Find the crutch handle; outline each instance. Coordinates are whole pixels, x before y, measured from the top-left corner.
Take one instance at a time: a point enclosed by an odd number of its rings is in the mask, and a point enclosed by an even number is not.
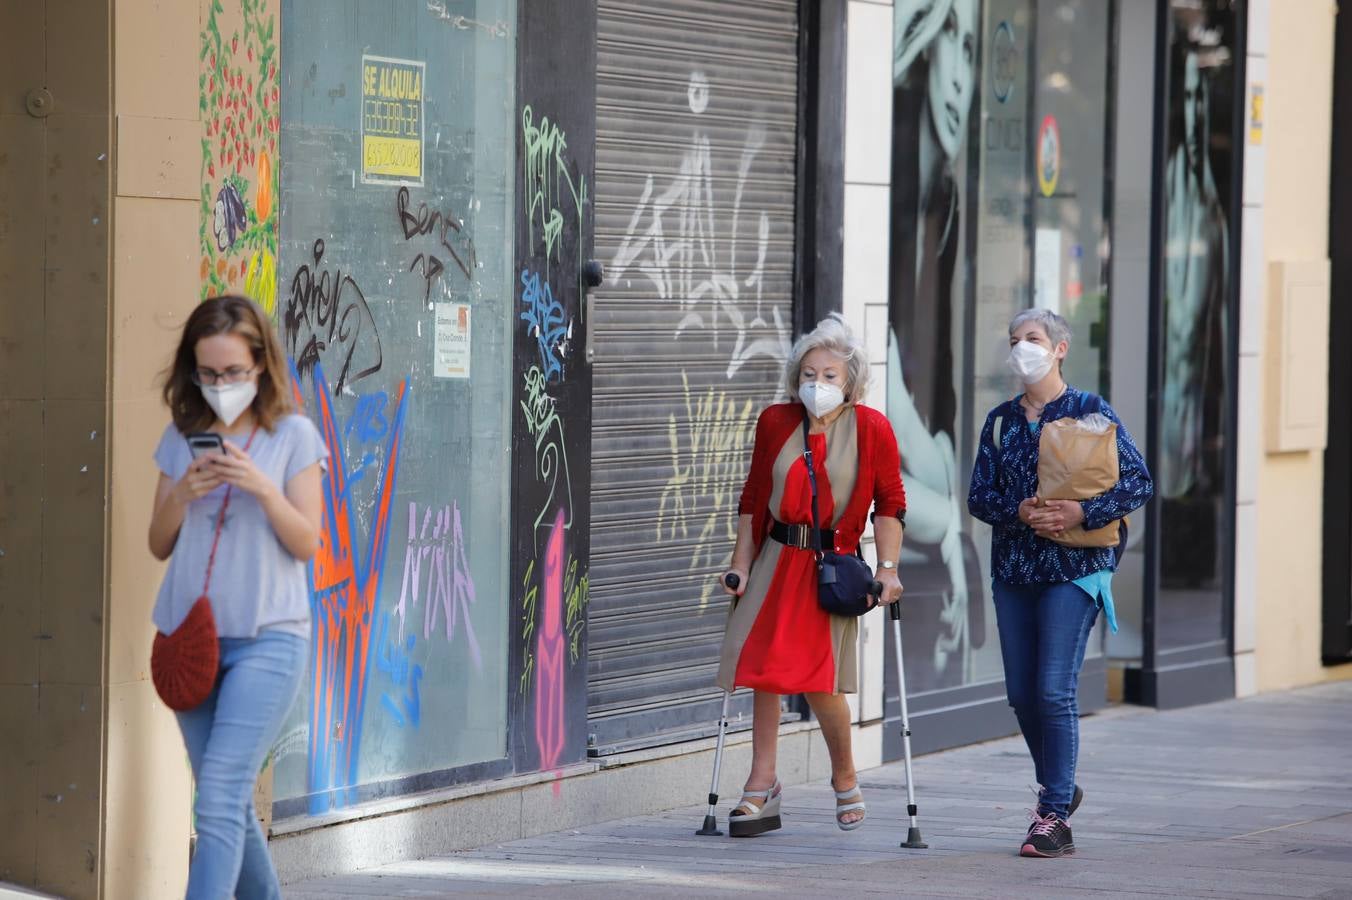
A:
[[[889,616],[892,621],[900,621],[901,616],[900,609],[900,601],[888,604]]]
[[[725,575],[723,580],[725,585],[732,590],[737,590],[740,584],[740,575],[730,572]]]

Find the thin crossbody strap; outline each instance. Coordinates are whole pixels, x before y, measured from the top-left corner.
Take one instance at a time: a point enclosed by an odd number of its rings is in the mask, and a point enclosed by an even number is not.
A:
[[[211,548],[206,569],[202,594],[208,595],[215,560],[229,503],[233,492],[233,485],[229,485],[227,489],[218,514]],[[244,451],[247,453],[258,431],[258,427],[256,425],[244,447]]]
[[[804,410],[802,429],[804,452],[804,459],[806,464],[811,492],[812,543],[814,552],[818,561],[822,560],[823,554],[818,514],[818,490],[813,457],[810,445],[809,434],[809,421],[806,410]]]

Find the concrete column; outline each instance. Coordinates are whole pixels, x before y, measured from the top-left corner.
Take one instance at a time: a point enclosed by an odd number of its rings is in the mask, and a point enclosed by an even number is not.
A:
[[[1299,352],[1301,346],[1327,343],[1327,331],[1290,335],[1284,348],[1277,343],[1284,331],[1275,320],[1271,276],[1273,262],[1319,262],[1328,259],[1329,185],[1331,170],[1333,39],[1337,4],[1331,0],[1257,0],[1250,5],[1248,119],[1254,118],[1253,89],[1262,83],[1262,127],[1247,130],[1242,293],[1240,405],[1240,498],[1253,500],[1238,516],[1237,557],[1239,587],[1256,586],[1248,598],[1236,597],[1236,650],[1250,659],[1236,659],[1239,694],[1275,690],[1323,680],[1335,674],[1321,665],[1321,621],[1323,452],[1282,452],[1266,440],[1268,419],[1281,411],[1270,370],[1285,352]]]
[[[0,740],[0,879],[72,898],[96,897],[100,862],[101,755],[104,744],[104,676],[107,455],[107,329],[109,272],[110,106],[108,4],[102,0],[56,3],[6,3],[0,13],[0,287]]]
[[[887,329],[892,77],[892,1],[884,0],[850,0],[848,11],[845,168],[843,310],[853,329],[865,338],[871,363],[871,387],[865,403],[878,409],[886,409],[886,341]],[[852,701],[858,722],[880,720],[883,714],[883,670],[889,619],[875,614],[861,619],[860,692]],[[865,540],[865,555],[874,560],[871,529]]]
[[[158,699],[148,675],[151,641],[150,613],[164,568],[149,556],[145,537],[158,475],[151,456],[169,416],[157,393],[159,373],[168,365],[181,326],[197,300],[201,149],[197,52],[201,44],[199,4],[125,0],[114,7],[115,138],[114,265],[112,308],[110,507],[107,638],[108,719],[104,769],[105,795],[101,884],[103,897],[181,897],[187,875],[191,805],[191,773],[174,718]]]
[[[1266,158],[1263,117],[1268,77],[1268,52],[1270,0],[1252,0],[1249,6],[1246,72],[1245,131],[1240,290],[1237,471],[1235,553],[1234,636],[1236,697],[1250,696],[1257,691],[1255,659],[1258,586],[1257,526],[1258,472],[1262,455],[1261,429],[1262,407],[1261,353],[1266,291],[1266,259],[1264,253],[1264,197]]]

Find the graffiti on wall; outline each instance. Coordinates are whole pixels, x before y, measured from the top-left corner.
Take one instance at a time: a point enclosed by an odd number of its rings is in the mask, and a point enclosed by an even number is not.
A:
[[[724,567],[732,562],[730,548],[715,560],[713,547],[730,547],[736,538],[736,517],[729,512],[736,509],[740,484],[749,457],[758,409],[750,398],[740,402],[725,391],[707,387],[702,394],[692,390],[685,371],[682,375],[685,415],[679,419],[674,413],[667,418],[672,474],[668,477],[660,495],[657,540],[681,540],[698,548],[689,561],[689,570],[712,566]],[[707,605],[717,589],[711,580],[705,578],[700,601],[701,609]]]
[[[752,442],[760,399],[744,399],[747,378],[765,381],[761,371],[777,372],[790,354],[790,327],[776,305],[764,303],[772,230],[769,212],[746,204],[752,173],[768,142],[766,126],[753,117],[743,132],[734,174],[729,163],[715,164],[715,142],[703,122],[714,91],[703,71],[692,71],[684,99],[697,124],[663,167],[676,173],[665,181],[648,174],[608,270],[612,286],[641,281],[673,312],[673,340],[690,337],[727,353],[724,379],[731,383],[753,359],[776,364],[742,374],[743,389],[729,392],[721,384],[691,383],[692,376],[682,366],[683,409],[668,416],[667,429],[670,469],[657,501],[657,541],[684,542],[698,548],[687,563],[690,572],[729,565],[736,534],[736,500]],[[712,579],[704,579],[699,606],[705,609],[718,591]],[[766,383],[767,393],[777,392],[777,384]]]
[[[536,355],[522,373],[520,408],[534,451],[534,490],[530,492],[532,508],[520,512],[534,519],[536,557],[527,563],[521,585],[523,670],[517,689],[533,713],[526,724],[532,729],[540,770],[556,769],[568,746],[566,686],[569,672],[581,663],[589,582],[585,563],[579,561],[571,535],[575,517],[574,493],[559,393],[568,385],[570,343],[584,290],[581,280],[585,207],[588,202],[586,178],[568,152],[568,135],[556,122],[525,105],[520,121],[525,183],[523,210],[529,240],[526,255],[534,260],[519,272],[518,322]],[[563,259],[565,242],[577,244],[577,259]]]
[[[534,443],[535,474],[538,481],[548,491],[547,496],[535,520],[536,528],[548,527],[544,519],[557,502],[565,511],[564,528],[570,528],[572,523],[572,490],[563,421],[558,412],[556,398],[549,393],[547,378],[538,366],[532,365],[524,374],[524,390],[521,405],[525,418],[526,428]]]
[[[417,501],[410,501],[408,513],[408,539],[399,598],[395,611],[399,619],[399,634],[403,637],[410,617],[422,604],[423,610],[421,633],[423,640],[430,640],[439,627],[443,629],[446,642],[450,642],[462,634],[475,669],[482,669],[482,656],[471,620],[471,607],[478,602],[466,552],[461,512],[458,502],[436,508],[425,506],[420,517]]]
[[[403,240],[420,248],[407,270],[418,274],[423,284],[423,302],[432,303],[434,285],[440,288],[438,296],[451,294],[450,287],[441,281],[451,265],[471,283],[474,279],[473,272],[479,265],[473,240],[465,229],[465,222],[450,210],[431,209],[425,201],[414,206],[408,186],[400,186],[395,193],[395,212]]]
[[[378,472],[366,487],[374,496],[374,512],[364,554],[358,555],[358,531],[349,485],[349,474],[340,431],[322,364],[316,362],[311,376],[316,416],[330,459],[324,482],[325,507],[318,551],[310,565],[313,654],[313,685],[310,701],[307,782],[311,815],[355,801],[362,729],[372,663],[397,673],[402,671],[406,695],[388,704],[402,718],[418,721],[417,682],[421,673],[407,667],[407,653],[414,645],[405,643],[403,655],[386,640],[378,641],[376,606],[387,555],[408,390],[407,380],[399,383]],[[381,620],[382,629],[388,637],[388,620]],[[304,404],[297,387],[297,404]]]
[[[539,274],[524,268],[521,274],[521,302],[523,309],[519,318],[525,322],[528,333],[535,338],[545,379],[549,381],[561,379],[563,374],[563,364],[568,351],[568,342],[572,336],[573,326],[547,280],[543,280]]]
[[[308,376],[323,359],[337,362],[338,374],[333,396],[341,396],[345,388],[380,371],[383,364],[383,351],[374,318],[364,292],[351,275],[325,261],[326,245],[324,239],[315,239],[310,260],[301,265],[292,279],[289,297],[282,315],[283,336],[288,354],[295,362],[301,376]]]
[[[546,267],[553,261],[557,262],[566,225],[571,222],[577,234],[579,279],[582,260],[584,209],[589,202],[585,175],[574,175],[574,167],[569,161],[566,133],[546,116],[542,116],[537,125],[532,105],[523,106],[521,122],[526,193],[526,214],[528,226],[528,249],[532,254],[536,250],[537,228]],[[565,212],[565,208],[572,211],[572,219]]]
[[[765,125],[753,121],[747,128],[738,165],[729,216],[725,221],[716,201],[714,164],[710,134],[696,127],[681,154],[675,177],[659,191],[650,173],[609,269],[612,284],[636,273],[650,281],[662,301],[676,302],[682,315],[672,337],[678,338],[690,329],[709,329],[717,345],[724,323],[731,328],[733,343],[726,376],[730,379],[749,361],[762,355],[783,363],[789,352],[789,326],[773,306],[768,321],[762,308],[765,269],[770,237],[770,221],[766,210],[759,211],[756,245],[750,254],[738,244],[747,179],[766,141]],[[697,117],[706,109],[710,98],[707,78],[699,71],[692,73],[688,95],[689,108]]]
[[[275,313],[277,288],[278,208],[277,142],[279,131],[279,66],[275,0],[238,0],[226,6],[219,0],[205,0],[205,24],[200,34],[199,109],[204,127],[201,140],[200,289],[203,297],[230,292],[241,293],[258,301],[270,316]]]

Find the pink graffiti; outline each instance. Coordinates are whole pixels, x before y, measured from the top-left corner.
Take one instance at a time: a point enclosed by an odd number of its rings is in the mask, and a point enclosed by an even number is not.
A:
[[[564,540],[565,536],[564,514],[561,509],[556,516],[546,548],[543,573],[543,601],[536,652],[537,674],[535,705],[535,731],[541,770],[555,769],[564,748],[565,740],[565,688],[564,681],[566,645],[563,623]]]
[[[457,503],[437,509],[425,507],[419,529],[417,502],[409,502],[408,538],[400,597],[396,607],[402,637],[407,613],[415,611],[426,587],[422,639],[429,640],[437,627],[439,618],[443,618],[446,641],[451,641],[462,625],[472,661],[476,669],[481,669],[481,654],[470,616],[470,608],[477,598],[466,555],[461,516]]]

